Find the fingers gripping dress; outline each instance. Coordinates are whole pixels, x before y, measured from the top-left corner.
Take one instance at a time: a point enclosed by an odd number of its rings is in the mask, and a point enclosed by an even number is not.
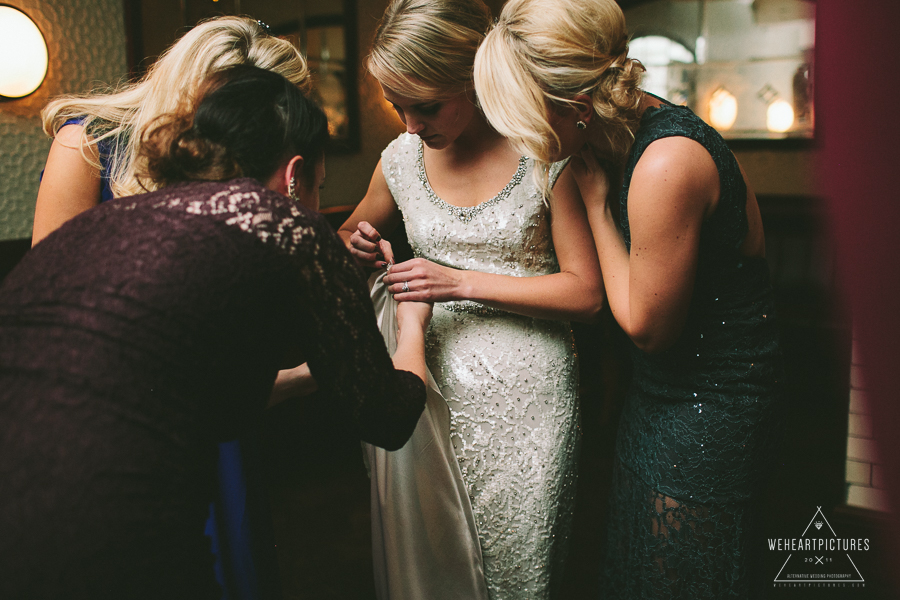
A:
[[[470,498],[482,549],[487,586],[492,600],[552,598],[559,581],[571,523],[579,436],[576,358],[570,324],[515,315],[469,301],[437,303],[426,341],[426,362],[451,410],[451,439]],[[532,161],[522,158],[515,176],[497,196],[468,209],[444,203],[431,189],[424,170],[422,142],[417,135],[403,134],[382,153],[384,176],[403,217],[408,237],[415,255],[454,268],[523,277],[550,274],[560,271],[550,232],[550,213],[531,179]],[[555,180],[564,165],[557,162],[551,170],[551,181]]]

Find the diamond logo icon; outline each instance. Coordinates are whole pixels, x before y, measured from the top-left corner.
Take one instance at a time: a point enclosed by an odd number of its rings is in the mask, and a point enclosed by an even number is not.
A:
[[[855,587],[865,587],[865,582],[849,553],[868,550],[869,540],[845,539],[837,536],[821,509],[818,506],[816,512],[799,538],[769,540],[769,550],[788,551],[788,556],[773,582],[776,586],[793,587],[801,586],[820,587],[850,586]]]

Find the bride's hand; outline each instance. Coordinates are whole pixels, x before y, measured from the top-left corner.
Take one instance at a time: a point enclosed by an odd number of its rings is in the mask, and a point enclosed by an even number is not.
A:
[[[397,318],[398,326],[401,336],[405,326],[406,329],[415,328],[423,333],[427,328],[432,317],[433,307],[432,303],[420,302],[402,302],[397,305]]]
[[[389,274],[385,276],[384,281],[397,301],[402,302],[416,301],[421,302],[440,302],[463,299],[464,295],[462,291],[463,271],[442,266],[428,260],[417,258],[392,266]]]
[[[605,209],[610,188],[610,183],[606,171],[599,162],[589,146],[585,146],[581,153],[571,158],[570,163],[573,177],[585,204],[588,209],[595,208]]]
[[[372,225],[365,221],[360,221],[356,231],[350,236],[350,252],[357,260],[361,266],[373,268],[383,268],[394,261],[391,245],[388,241],[382,238],[379,233]]]

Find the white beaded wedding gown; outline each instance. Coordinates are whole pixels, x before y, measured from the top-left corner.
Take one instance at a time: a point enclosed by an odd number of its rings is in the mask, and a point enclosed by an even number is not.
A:
[[[468,301],[437,303],[426,341],[426,361],[450,413],[449,436],[469,498],[479,538],[488,593],[492,600],[535,600],[555,598],[567,549],[574,503],[576,468],[580,435],[577,396],[577,364],[570,324],[521,316]],[[402,213],[408,238],[416,256],[453,268],[524,277],[550,274],[560,271],[549,229],[551,215],[532,179],[533,162],[523,157],[513,178],[498,195],[473,207],[462,208],[446,203],[431,190],[425,171],[421,138],[404,133],[382,152],[383,171],[394,200]],[[550,179],[554,182],[565,163],[553,164]],[[403,478],[401,474],[381,473],[381,477]],[[403,527],[402,521],[389,526]]]

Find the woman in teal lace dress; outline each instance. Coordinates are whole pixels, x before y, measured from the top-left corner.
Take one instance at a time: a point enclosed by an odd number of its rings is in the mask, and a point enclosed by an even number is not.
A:
[[[748,598],[759,592],[759,489],[775,450],[781,362],[759,210],[742,170],[719,134],[688,110],[639,90],[642,66],[627,56],[627,35],[623,14],[613,0],[510,0],[477,54],[475,84],[489,122],[525,152],[546,165],[573,154],[572,169],[587,208],[612,312],[631,341],[634,375],[619,429],[606,558],[603,567],[603,598]]]

